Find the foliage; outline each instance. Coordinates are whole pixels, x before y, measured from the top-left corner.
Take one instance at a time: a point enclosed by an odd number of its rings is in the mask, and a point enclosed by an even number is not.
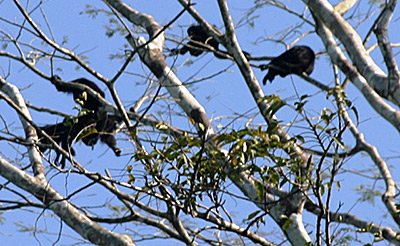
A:
[[[331,7],[327,1],[286,1],[256,0],[247,5],[221,0],[210,2],[181,0],[137,2],[106,0],[103,5],[82,1],[75,8],[71,3],[15,0],[0,2],[0,9],[12,9],[0,16],[0,99],[1,115],[0,140],[3,145],[0,154],[0,223],[7,229],[12,223],[16,231],[29,234],[40,244],[49,241],[53,244],[139,245],[143,242],[164,243],[166,239],[186,245],[399,245],[400,206],[397,183],[398,142],[400,97],[399,74],[395,57],[399,46],[389,41],[398,37],[391,19],[397,20],[396,1],[340,1]],[[309,45],[316,53],[314,73],[290,74],[284,78],[277,76],[272,84],[259,85],[269,61],[295,45]],[[110,132],[85,125],[72,142],[75,151],[59,144],[41,132],[42,125],[61,123],[70,128],[88,113],[96,117],[114,113],[124,120]],[[56,91],[51,79],[57,73],[69,81],[79,77],[90,78],[107,94],[105,99],[85,88],[77,101]],[[87,143],[90,135],[95,143],[100,135],[104,138],[115,136],[123,155],[115,156],[107,149],[114,141],[105,141],[109,146]],[[187,35],[187,28],[195,23],[203,26],[208,38],[202,43]],[[83,107],[89,95],[103,106],[91,112]],[[55,155],[62,155],[68,160],[66,168],[55,165]],[[223,56],[219,57],[208,43],[215,40]],[[190,45],[200,49],[196,52],[178,53]],[[41,153],[38,143],[47,142],[50,149]],[[11,212],[24,216],[22,220],[13,218]]]

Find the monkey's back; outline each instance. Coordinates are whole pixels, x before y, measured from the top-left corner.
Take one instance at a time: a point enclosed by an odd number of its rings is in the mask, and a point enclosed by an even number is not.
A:
[[[264,85],[268,79],[271,83],[277,74],[282,77],[286,77],[289,74],[296,74],[301,75],[304,71],[307,75],[311,74],[314,68],[315,56],[314,51],[310,47],[306,46],[295,46],[278,56],[271,60],[271,61],[268,65],[269,70],[263,81]]]

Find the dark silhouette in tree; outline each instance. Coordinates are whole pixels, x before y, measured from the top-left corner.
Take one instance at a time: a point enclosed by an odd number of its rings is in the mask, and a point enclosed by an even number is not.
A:
[[[85,108],[97,112],[98,110],[102,105],[97,99],[89,94],[86,90],[82,90],[77,88],[66,86],[55,82],[62,81],[60,77],[56,75],[55,74],[52,78],[51,76],[51,82],[55,85],[57,90],[61,92],[65,92],[69,94],[73,94],[73,96],[74,100],[81,104],[83,108]],[[87,86],[94,90],[96,92],[102,97],[105,98],[105,95],[103,91],[93,82],[84,78],[79,78],[69,82],[72,83],[76,83]]]
[[[71,143],[78,140],[82,140],[85,145],[89,146],[93,146],[97,143],[98,139],[105,143],[112,149],[116,156],[120,156],[121,150],[116,147],[116,140],[114,135],[118,126],[122,121],[121,117],[114,115],[106,115],[99,119],[92,113],[72,119],[66,120],[61,123],[51,125],[47,125],[40,128],[44,131],[58,144],[66,151],[71,153],[74,157],[75,153]],[[40,140],[39,150],[43,152],[50,148],[50,143],[39,131],[38,136]],[[64,168],[66,159],[63,155],[60,162],[61,153],[57,153],[56,157],[54,162]]]
[[[263,70],[269,69],[268,74],[264,77],[263,82],[264,86],[266,84],[267,80],[271,82],[273,81],[276,75],[283,77],[287,76],[289,74],[296,74],[301,75],[304,71],[307,75],[311,74],[314,68],[315,56],[314,51],[310,47],[306,46],[295,46],[278,56],[271,60],[269,64],[260,65],[260,69]]]
[[[171,50],[171,54],[175,55],[176,54],[185,54],[189,51],[191,55],[196,57],[200,55],[205,51],[209,51],[210,49],[204,45],[210,45],[213,49],[214,55],[218,58],[223,59],[227,59],[232,56],[228,52],[220,50],[218,41],[213,37],[209,34],[206,31],[202,26],[198,25],[191,25],[187,30],[188,35],[191,41],[190,41],[181,48],[179,49],[175,49]],[[243,51],[244,55],[248,59],[252,56],[247,52]]]
[[[118,126],[122,121],[121,117],[114,115],[102,114],[99,110],[103,104],[95,97],[91,96],[86,89],[81,89],[58,83],[62,81],[59,76],[56,75],[51,77],[51,81],[56,87],[57,91],[65,92],[73,95],[74,100],[81,104],[83,108],[89,109],[91,111],[70,121],[52,125],[48,125],[42,128],[45,132],[53,138],[63,149],[67,151],[71,148],[71,154],[76,154],[71,147],[74,140],[82,140],[85,145],[89,146],[93,146],[100,140],[105,143],[112,149],[116,156],[120,156],[121,150],[116,147],[116,140],[114,136]],[[69,82],[84,85],[92,89],[104,98],[105,94],[95,83],[84,78],[80,78]],[[56,164],[60,163],[63,168],[65,167],[65,157],[59,162],[60,153],[57,153]],[[42,144],[47,144],[50,142],[41,137],[40,135]],[[43,146],[39,148],[42,152],[49,148]]]
[[[119,124],[122,122],[122,118],[116,115],[107,114],[96,122],[95,127],[91,129],[93,129],[92,133],[81,139],[88,146],[94,146],[97,142],[99,138],[104,143],[112,149],[116,156],[120,156],[121,150],[116,147],[116,140],[114,136]]]
[[[43,127],[40,128],[45,132],[58,144],[65,150],[70,152],[74,157],[75,153],[75,152],[73,148],[68,143],[68,138],[70,135],[70,127],[65,126],[63,121],[62,123],[55,124],[51,125],[47,125]],[[42,152],[46,151],[49,148],[51,148],[50,144],[51,144],[49,140],[45,138],[44,137],[39,131],[38,135],[41,145],[39,145],[39,150]],[[59,158],[61,154],[57,152],[57,155],[54,162],[57,164],[61,164],[62,167],[66,166],[65,165],[65,158],[63,155],[61,162],[60,162]]]
[[[93,113],[85,116],[78,117],[75,119],[65,119],[62,123],[47,125],[40,128],[44,131],[58,144],[66,151],[71,153],[74,157],[75,153],[72,147],[72,143],[85,128],[90,128],[92,124],[96,123],[96,119],[93,117]],[[39,131],[38,135],[41,145],[38,149],[42,152],[46,151],[50,146],[44,146],[43,144],[49,145],[50,143]],[[60,162],[61,153],[57,152],[57,154],[54,162],[64,168],[66,159],[63,155]]]
[[[190,41],[181,48],[172,50],[173,55],[174,54],[186,54],[189,50],[189,53],[193,56],[197,56],[201,55],[206,48],[206,47],[201,44],[206,44],[211,46],[212,47],[216,50],[218,50],[219,42],[206,32],[204,28],[199,25],[193,25],[188,28],[187,31]]]

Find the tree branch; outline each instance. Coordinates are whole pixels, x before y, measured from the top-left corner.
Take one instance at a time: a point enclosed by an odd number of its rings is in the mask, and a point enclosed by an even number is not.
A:
[[[7,179],[20,188],[34,195],[46,205],[55,213],[67,224],[84,238],[88,239],[91,242],[98,245],[118,245],[122,246],[125,245],[130,246],[135,245],[129,235],[115,233],[108,230],[95,223],[81,213],[71,204],[67,201],[47,183],[37,178],[32,177],[12,165],[1,157],[0,158],[0,175]]]
[[[369,103],[375,110],[375,111],[381,115],[389,122],[400,132],[400,112],[392,107],[383,100],[371,87],[367,82],[365,78],[358,71],[346,57],[342,50],[338,47],[332,34],[329,29],[325,27],[323,23],[321,23],[317,17],[314,21],[318,22],[317,28],[317,32],[321,38],[324,44],[332,62],[337,65],[354,84],[364,96]]]

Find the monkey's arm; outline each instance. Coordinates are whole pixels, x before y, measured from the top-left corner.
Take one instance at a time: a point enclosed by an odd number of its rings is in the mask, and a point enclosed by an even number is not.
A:
[[[83,91],[85,91],[89,92],[89,95],[95,98],[97,98],[96,92],[101,97],[105,98],[105,94],[101,91],[99,87],[92,82],[91,81],[87,82],[82,82],[81,80],[83,79],[78,79],[70,82],[66,82],[62,80],[61,80],[59,76],[56,75],[50,78],[51,83],[55,85],[56,89],[61,92],[72,93],[76,96],[80,95]]]
[[[56,75],[50,78],[51,83],[55,85],[56,89],[61,92],[72,93],[79,93],[85,90],[85,86],[81,85],[82,84],[75,83],[65,82],[61,80],[61,78]]]

